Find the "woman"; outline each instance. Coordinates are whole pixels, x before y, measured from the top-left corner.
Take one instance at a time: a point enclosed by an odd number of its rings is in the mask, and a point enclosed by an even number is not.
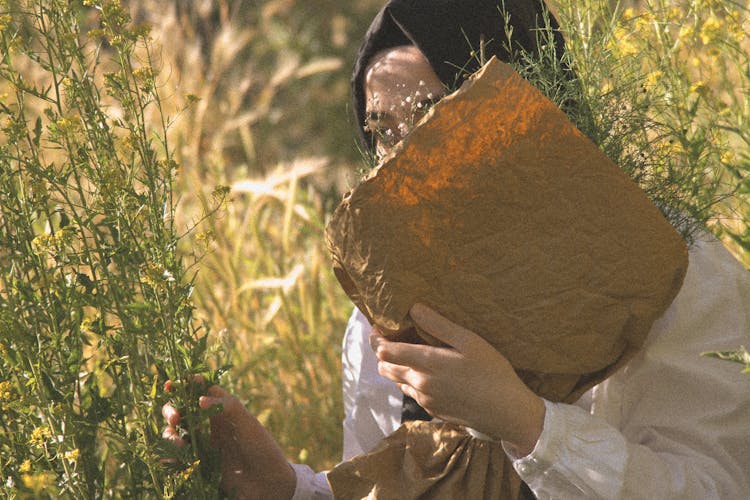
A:
[[[689,269],[681,291],[664,316],[654,324],[643,350],[627,366],[582,398],[577,405],[554,404],[540,399],[520,381],[504,357],[473,333],[417,304],[410,313],[417,324],[449,346],[441,348],[389,342],[355,309],[344,338],[344,459],[366,452],[406,420],[434,416],[470,427],[501,441],[517,472],[538,498],[742,498],[750,489],[748,474],[750,470],[750,382],[730,363],[699,357],[702,351],[737,347],[745,341],[744,333],[750,330],[750,281],[746,272],[716,240],[706,236],[691,247]],[[391,0],[376,17],[363,44],[354,73],[354,108],[364,146],[382,155],[407,133],[425,106],[459,84],[462,75],[478,69],[478,59],[470,55],[472,49],[507,60],[511,56],[504,50],[505,27],[498,0]],[[271,436],[237,400],[215,385],[198,401],[202,408],[221,403],[224,411],[212,417],[211,435],[223,458],[223,488],[243,498],[331,498],[324,472],[316,474],[305,466],[289,465]],[[512,43],[534,52],[537,26],[543,24],[543,6],[533,1],[504,2],[512,28]],[[165,407],[166,437],[179,442],[174,429],[180,417],[172,407]],[[557,53],[562,58],[564,41],[556,34]]]

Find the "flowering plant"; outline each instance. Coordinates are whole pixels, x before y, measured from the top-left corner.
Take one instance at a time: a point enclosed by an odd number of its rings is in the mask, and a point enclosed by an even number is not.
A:
[[[198,256],[177,253],[181,235],[176,224],[173,184],[178,168],[166,136],[170,121],[163,115],[158,76],[148,26],[135,26],[117,0],[93,1],[0,1],[0,76],[5,92],[0,98],[0,192],[4,198],[0,209],[0,388],[2,420],[0,431],[0,487],[7,496],[92,498],[106,496],[183,495],[207,498],[218,495],[216,462],[206,453],[201,430],[206,416],[197,411],[197,388],[181,385],[169,396],[185,407],[183,425],[194,446],[178,450],[163,444],[160,409],[166,398],[161,388],[167,379],[184,380],[198,373],[213,381],[219,374],[207,365],[214,350],[208,343],[207,329],[194,318],[191,269]],[[221,204],[227,190],[218,189],[207,215]],[[86,31],[86,16],[93,16],[98,27]]]

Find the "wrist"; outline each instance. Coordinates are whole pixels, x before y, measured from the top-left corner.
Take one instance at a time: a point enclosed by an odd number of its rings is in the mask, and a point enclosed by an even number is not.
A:
[[[545,404],[543,399],[530,391],[530,394],[526,404],[518,406],[526,410],[518,417],[520,417],[517,435],[510,439],[504,439],[505,445],[513,449],[513,454],[519,457],[523,457],[528,455],[534,450],[543,430],[546,410]]]

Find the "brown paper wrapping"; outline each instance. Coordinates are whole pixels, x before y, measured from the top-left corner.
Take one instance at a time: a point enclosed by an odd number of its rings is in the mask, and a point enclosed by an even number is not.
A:
[[[328,225],[326,236],[337,276],[347,294],[368,318],[395,339],[413,341],[414,326],[407,312],[414,303],[423,302],[456,323],[478,333],[504,355],[534,392],[550,400],[571,402],[626,362],[641,346],[654,320],[664,312],[679,290],[687,267],[687,245],[640,189],[566,118],[565,114],[507,65],[493,59],[458,91],[440,101],[382,164],[341,202]],[[424,332],[417,332],[423,341],[433,342]]]
[[[517,497],[522,483],[505,457],[500,443],[472,438],[462,427],[453,424],[418,421],[406,423],[390,436],[386,438],[369,454],[357,457],[340,465],[327,475],[335,498],[349,499],[374,498],[381,500],[424,499],[441,500],[485,500]]]

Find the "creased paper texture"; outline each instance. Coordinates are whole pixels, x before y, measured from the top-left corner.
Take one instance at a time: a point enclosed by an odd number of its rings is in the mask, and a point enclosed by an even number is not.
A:
[[[418,421],[405,424],[389,437],[385,438],[377,448],[367,455],[356,457],[332,470],[328,476],[335,498],[353,499],[374,498],[381,500],[425,499],[440,500],[517,498],[522,483],[506,458],[500,443],[480,440],[471,437],[464,428],[453,424]]]
[[[343,199],[325,231],[337,278],[358,308],[390,337],[406,341],[435,342],[426,333],[416,331],[407,311],[416,302],[424,303],[455,322],[481,335],[509,360],[524,381],[539,395],[553,401],[571,401],[626,362],[641,346],[653,322],[665,311],[679,290],[687,267],[687,246],[641,189],[569,121],[563,112],[505,64],[493,59],[457,92],[441,100],[383,163]]]

